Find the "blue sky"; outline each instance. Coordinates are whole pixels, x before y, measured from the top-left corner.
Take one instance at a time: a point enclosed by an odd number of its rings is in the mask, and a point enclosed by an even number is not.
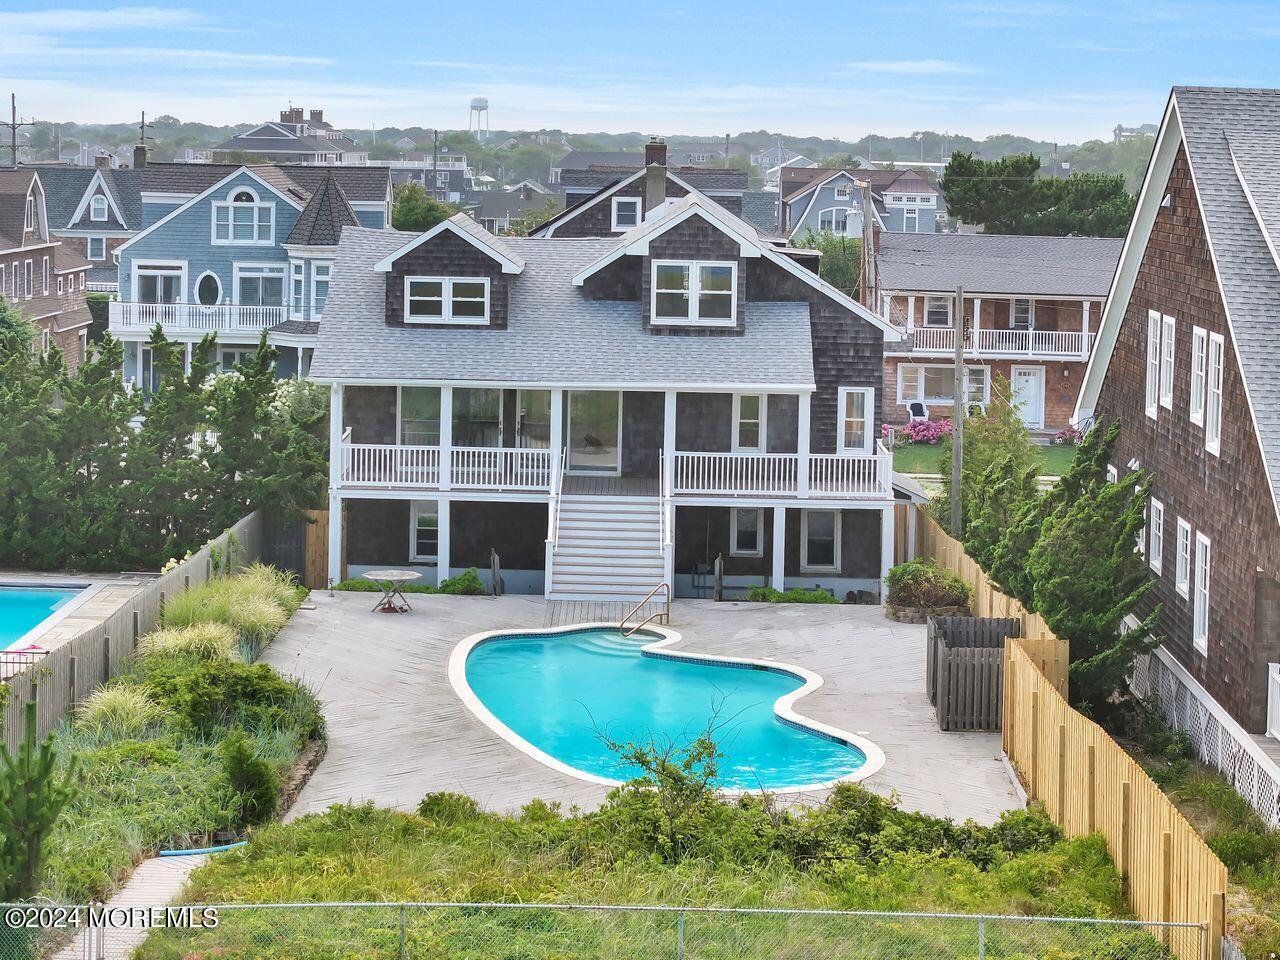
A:
[[[495,129],[555,127],[573,131],[716,134],[764,128],[787,133],[847,138],[934,129],[980,136],[1007,131],[1066,142],[1107,137],[1113,124],[1157,121],[1172,83],[1280,87],[1280,4],[1093,0],[970,0],[924,3],[635,0],[631,2],[485,3],[231,0],[158,6],[0,0],[0,92],[17,91],[21,113],[51,120],[130,121],[141,111],[217,123],[271,119],[286,103],[322,108],[338,126],[465,126],[470,96],[487,95]]]

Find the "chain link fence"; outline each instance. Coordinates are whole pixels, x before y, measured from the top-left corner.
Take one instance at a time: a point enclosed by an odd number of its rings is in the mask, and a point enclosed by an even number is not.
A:
[[[403,904],[293,904],[118,908],[6,907],[0,934],[0,960],[268,960],[592,960],[947,960],[1152,960],[1171,956],[1171,947],[1204,948],[1206,932],[1198,925],[1062,918],[748,909],[492,904],[407,903]]]

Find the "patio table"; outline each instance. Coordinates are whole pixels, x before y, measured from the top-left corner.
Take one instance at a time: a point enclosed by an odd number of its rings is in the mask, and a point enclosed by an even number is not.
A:
[[[382,591],[382,597],[374,607],[372,612],[397,613],[409,612],[411,608],[403,592],[403,588],[406,583],[420,578],[421,574],[415,571],[399,569],[380,569],[365,572],[364,577],[377,584]]]

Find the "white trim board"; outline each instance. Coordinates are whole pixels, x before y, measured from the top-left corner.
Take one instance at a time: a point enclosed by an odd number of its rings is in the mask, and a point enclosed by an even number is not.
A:
[[[416,237],[374,264],[372,269],[376,272],[386,273],[392,271],[395,261],[443,232],[451,232],[499,263],[503,273],[520,274],[525,269],[523,261],[516,260],[500,249],[456,223],[457,217],[465,217],[465,214],[457,214]]]

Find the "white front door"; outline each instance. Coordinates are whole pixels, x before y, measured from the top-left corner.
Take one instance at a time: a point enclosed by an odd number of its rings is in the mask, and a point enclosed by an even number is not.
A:
[[[1011,375],[1014,404],[1018,409],[1025,425],[1030,429],[1042,429],[1044,424],[1045,370],[1043,366],[1012,366]]]

